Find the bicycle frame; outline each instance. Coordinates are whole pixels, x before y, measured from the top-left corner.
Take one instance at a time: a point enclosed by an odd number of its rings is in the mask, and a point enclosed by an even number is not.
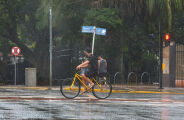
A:
[[[76,78],[82,83],[85,88],[89,89],[89,88],[82,80],[82,76],[77,73],[76,73],[74,77],[74,79],[71,86],[69,87],[72,88],[76,80]],[[101,86],[94,77],[91,79],[90,80],[94,81],[101,89]]]

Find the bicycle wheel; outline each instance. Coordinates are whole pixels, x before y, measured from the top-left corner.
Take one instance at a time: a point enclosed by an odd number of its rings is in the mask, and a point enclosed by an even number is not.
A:
[[[112,87],[108,80],[106,79],[101,79],[96,83],[95,84],[92,90],[94,96],[99,99],[104,99],[110,96],[112,92]]]
[[[81,87],[78,80],[77,81],[77,77],[76,79],[74,83],[75,84],[72,84],[74,80],[73,78],[69,78],[71,79],[66,79],[62,81],[60,87],[60,91],[64,97],[71,99],[72,99],[78,96],[80,92],[80,87]]]

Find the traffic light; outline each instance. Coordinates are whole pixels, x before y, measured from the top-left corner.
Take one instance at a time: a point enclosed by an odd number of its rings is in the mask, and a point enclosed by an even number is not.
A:
[[[165,47],[170,46],[170,36],[167,32],[164,37],[165,41],[165,46],[167,46]]]

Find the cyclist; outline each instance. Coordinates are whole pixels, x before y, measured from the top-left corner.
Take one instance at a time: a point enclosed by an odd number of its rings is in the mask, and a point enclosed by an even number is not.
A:
[[[102,77],[106,76],[107,72],[107,62],[101,55],[99,56],[98,57],[98,74],[101,78]]]
[[[91,55],[91,50],[90,48],[86,48],[84,51],[84,53],[88,58],[88,60],[81,64],[76,67],[76,69],[80,69],[83,68],[88,67],[88,71],[84,71],[86,72],[83,74],[82,73],[82,78],[83,80],[88,82],[90,85],[89,89],[88,90],[92,88],[94,85],[94,84],[90,79],[90,78],[95,76],[96,74],[97,76],[98,68],[98,61],[97,57],[92,54]],[[87,91],[87,90],[83,92],[83,93]]]

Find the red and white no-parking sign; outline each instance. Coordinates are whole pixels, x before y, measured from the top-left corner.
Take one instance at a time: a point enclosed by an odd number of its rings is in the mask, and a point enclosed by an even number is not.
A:
[[[21,50],[19,47],[13,47],[11,51],[14,56],[18,56],[20,54]]]

